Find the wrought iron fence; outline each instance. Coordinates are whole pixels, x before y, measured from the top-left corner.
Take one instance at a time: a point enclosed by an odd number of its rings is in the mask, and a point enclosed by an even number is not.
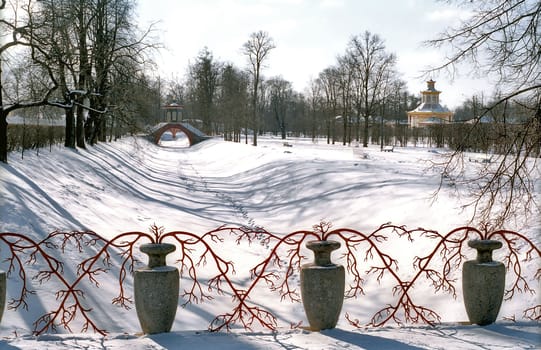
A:
[[[422,281],[428,282],[435,293],[457,295],[457,280],[454,276],[465,259],[466,242],[472,239],[497,239],[503,243],[505,250],[503,261],[507,270],[505,299],[511,299],[518,293],[537,293],[541,277],[541,267],[533,271],[524,269],[524,262],[541,259],[541,251],[529,238],[518,232],[507,230],[488,231],[466,226],[456,228],[445,234],[433,230],[385,224],[370,233],[365,233],[349,228],[333,228],[330,223],[322,222],[308,230],[302,230],[284,234],[276,234],[260,228],[222,226],[200,235],[185,231],[167,231],[153,224],[148,232],[126,232],[109,239],[91,231],[52,232],[40,241],[33,240],[22,233],[0,232],[0,253],[10,276],[22,280],[19,292],[8,301],[8,309],[28,309],[28,297],[35,292],[31,287],[30,279],[42,284],[55,280],[60,286],[55,295],[57,304],[34,321],[34,334],[41,334],[62,327],[70,331],[72,323],[78,318],[83,322],[83,331],[92,331],[102,334],[107,332],[82,301],[85,295],[83,280],[98,288],[105,273],[114,273],[118,283],[118,292],[111,303],[128,309],[132,303],[132,291],[126,290],[125,283],[135,269],[139,254],[136,249],[142,243],[174,243],[177,247],[175,264],[179,269],[181,277],[190,281],[183,289],[181,297],[184,305],[212,300],[214,294],[229,293],[233,296],[230,311],[215,316],[209,325],[211,331],[229,330],[234,324],[249,329],[256,325],[273,330],[278,327],[278,318],[265,305],[264,301],[252,300],[255,288],[268,288],[282,300],[301,301],[295,278],[302,263],[307,261],[302,249],[308,240],[335,240],[343,243],[340,258],[349,276],[344,298],[354,298],[365,293],[366,280],[380,281],[384,278],[392,279],[393,285],[384,304],[367,322],[344,315],[350,324],[357,327],[372,326],[378,327],[390,323],[423,323],[434,325],[441,321],[441,317],[435,310],[423,305],[423,298],[412,291]],[[228,259],[216,245],[228,242],[240,245],[257,243],[266,247],[266,252],[250,270],[251,277],[248,283],[242,286],[234,282],[235,262]],[[431,249],[424,254],[416,255],[411,262],[414,272],[406,278],[398,273],[399,261],[384,244],[395,238],[404,238],[413,245],[419,239],[431,241]],[[79,252],[81,259],[73,263],[76,272],[74,278],[69,278],[64,267],[73,261],[61,261],[54,253],[71,251]],[[520,311],[524,318],[539,321],[541,317],[541,305],[537,304]],[[210,272],[211,278],[200,278],[202,269]]]

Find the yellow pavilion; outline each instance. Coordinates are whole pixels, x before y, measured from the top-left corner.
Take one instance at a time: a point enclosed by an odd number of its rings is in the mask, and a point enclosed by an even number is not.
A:
[[[421,104],[411,111],[407,111],[408,119],[408,123],[410,127],[422,127],[430,125],[439,124],[450,123],[453,117],[453,113],[445,107],[441,106],[439,99],[439,94],[442,92],[435,89],[435,81],[431,80],[427,81],[427,88],[425,91],[421,91]]]

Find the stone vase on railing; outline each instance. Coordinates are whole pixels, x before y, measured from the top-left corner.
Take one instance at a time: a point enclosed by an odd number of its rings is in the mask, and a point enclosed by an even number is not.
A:
[[[477,256],[476,260],[466,261],[463,265],[462,281],[463,285],[463,294],[464,302],[470,323],[481,325],[487,325],[495,322],[503,300],[505,285],[505,267],[503,263],[492,260],[492,251],[502,247],[502,243],[494,240],[472,240],[467,243],[472,248],[477,249]]]
[[[311,241],[306,244],[306,247],[314,252],[315,258],[313,263],[302,265],[300,274],[301,278],[301,295],[304,308],[311,330],[316,331],[333,328],[336,326],[343,304],[345,285],[345,271],[343,266],[332,263],[330,257],[332,251],[340,248],[340,243],[335,241]]]
[[[166,255],[176,250],[176,247],[172,244],[161,243],[159,244],[152,243],[141,245],[140,250],[149,256],[148,266],[135,271],[134,276],[134,294],[136,310],[143,333],[150,334],[168,332],[171,330],[175,317],[178,304],[179,290],[179,272],[177,268],[170,266],[166,266]]]
[[[5,306],[6,297],[7,285],[6,272],[2,271],[0,271],[0,324],[1,322]]]

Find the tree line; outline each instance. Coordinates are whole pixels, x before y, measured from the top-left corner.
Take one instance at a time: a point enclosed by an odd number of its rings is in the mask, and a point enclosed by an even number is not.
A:
[[[409,93],[396,68],[396,55],[387,51],[383,38],[368,31],[352,37],[344,53],[338,56],[335,64],[322,70],[316,78],[309,82],[308,88],[301,92],[295,90],[292,83],[281,76],[264,77],[265,62],[276,46],[268,32],[253,32],[242,47],[242,53],[247,59],[247,68],[238,67],[229,62],[219,62],[205,46],[189,67],[184,79],[176,77],[167,82],[167,89],[164,103],[179,103],[185,107],[186,118],[200,120],[204,132],[208,134],[220,134],[227,140],[247,143],[250,135],[253,144],[257,146],[257,135],[266,132],[271,132],[285,139],[288,133],[315,138],[326,137],[329,143],[341,142],[345,144],[353,141],[362,142],[365,147],[369,142],[371,129],[374,120],[395,121],[407,121],[407,111],[415,108],[419,101],[419,97]]]
[[[260,57],[263,62],[275,45],[267,32],[254,32],[243,46],[243,52],[248,58],[248,69],[242,69],[232,64],[216,60],[208,47],[203,48],[188,69],[185,79],[174,78],[169,82],[165,102],[183,104],[186,118],[200,120],[204,133],[223,136],[225,140],[248,143],[249,131],[255,146],[258,134],[269,132],[286,139],[287,134],[314,138],[326,137],[328,143],[350,144],[354,142],[366,147],[369,143],[383,145],[424,145],[436,147],[449,147],[455,150],[491,153],[501,153],[510,147],[516,147],[514,135],[518,135],[531,118],[532,110],[528,108],[528,98],[518,98],[501,103],[502,93],[498,92],[489,99],[479,95],[466,99],[456,110],[454,119],[458,123],[433,125],[421,128],[409,128],[407,124],[407,111],[413,110],[420,102],[419,96],[410,94],[396,67],[396,55],[387,51],[384,41],[377,35],[367,31],[351,38],[342,54],[337,56],[335,64],[322,70],[303,92],[294,91],[292,83],[281,76],[264,77],[261,73],[264,62],[257,63]],[[535,150],[536,139],[531,132],[525,142]],[[257,57],[257,53],[264,50],[257,45],[265,46],[265,56]]]
[[[467,140],[458,140],[456,136],[460,127],[436,126],[423,130],[406,129],[407,112],[419,105],[419,97],[409,93],[396,67],[397,55],[388,51],[381,36],[367,31],[352,37],[334,64],[322,70],[303,92],[294,91],[292,83],[281,76],[264,77],[265,62],[276,46],[269,33],[261,31],[252,33],[240,49],[247,60],[247,67],[237,67],[233,63],[217,61],[208,47],[204,47],[187,70],[184,77],[167,80],[149,75],[149,67],[153,67],[152,52],[161,46],[152,36],[153,26],[141,31],[133,22],[135,2],[131,0],[55,0],[28,2],[2,0],[0,5],[3,10],[8,6],[16,11],[10,16],[4,15],[0,21],[5,32],[0,50],[0,63],[7,68],[2,71],[2,88],[0,116],[0,154],[3,161],[7,161],[7,115],[18,108],[42,115],[56,114],[49,110],[61,108],[65,117],[65,132],[64,143],[66,147],[79,147],[116,138],[127,131],[139,130],[160,120],[160,106],[174,102],[185,106],[185,118],[199,121],[204,132],[211,135],[222,135],[227,140],[248,143],[249,135],[257,146],[257,134],[271,132],[285,139],[287,134],[326,138],[328,143],[350,144],[355,141],[365,147],[370,143],[404,145],[409,142],[485,151],[489,148],[474,137],[495,129],[482,126]],[[488,111],[493,114],[501,113],[498,108],[490,108],[475,96],[458,108],[455,119],[474,119]],[[520,109],[515,101],[506,106],[507,113]],[[496,143],[502,138],[488,135]]]

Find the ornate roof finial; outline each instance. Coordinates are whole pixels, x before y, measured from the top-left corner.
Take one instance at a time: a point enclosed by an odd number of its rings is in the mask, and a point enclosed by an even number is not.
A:
[[[427,90],[432,91],[436,91],[435,88],[435,81],[431,79],[428,81],[427,82]]]

